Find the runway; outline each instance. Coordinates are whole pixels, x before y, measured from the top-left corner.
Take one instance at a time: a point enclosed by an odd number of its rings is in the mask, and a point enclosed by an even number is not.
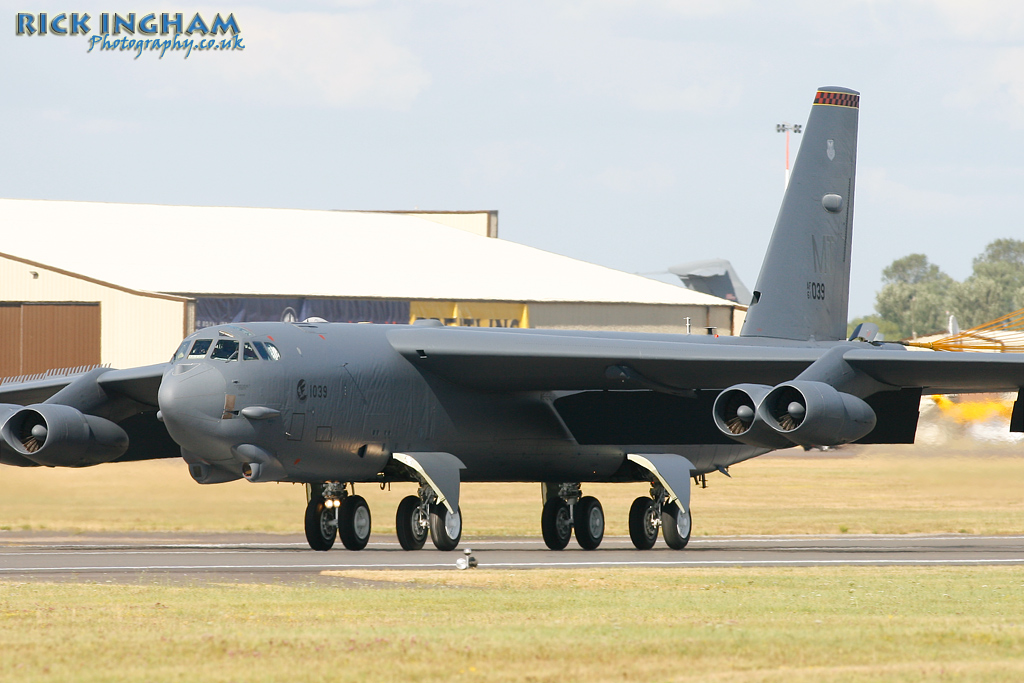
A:
[[[304,579],[323,576],[322,572],[345,570],[456,570],[456,562],[469,547],[482,569],[512,569],[610,567],[780,567],[795,566],[990,565],[1024,564],[1024,536],[919,535],[703,537],[692,539],[685,551],[672,551],[660,541],[651,551],[636,551],[627,537],[607,537],[597,551],[583,551],[572,544],[564,551],[549,551],[539,538],[489,538],[465,540],[455,552],[442,552],[432,549],[429,540],[424,551],[404,552],[391,537],[374,536],[366,549],[356,552],[345,550],[339,543],[329,552],[311,552],[302,536],[263,534],[224,534],[144,533],[63,535],[50,532],[0,532],[0,580],[87,580],[155,578],[227,579],[231,580]]]

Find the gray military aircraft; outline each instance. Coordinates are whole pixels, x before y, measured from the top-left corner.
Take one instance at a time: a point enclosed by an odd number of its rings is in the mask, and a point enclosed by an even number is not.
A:
[[[1024,387],[1024,356],[912,351],[877,340],[866,326],[846,340],[859,93],[827,86],[817,91],[801,147],[740,337],[512,329],[447,328],[432,320],[406,326],[312,322],[223,325],[200,330],[185,339],[168,363],[132,369],[97,368],[87,372],[0,385],[0,462],[8,465],[77,467],[130,460],[181,457],[198,483],[284,481],[306,483],[305,533],[312,549],[329,550],[338,536],[347,549],[363,549],[371,532],[371,514],[365,500],[353,492],[355,482],[418,481],[418,494],[402,499],[397,512],[397,535],[403,549],[421,549],[428,534],[438,549],[454,550],[462,533],[460,482],[531,481],[542,484],[541,530],[548,548],[564,549],[574,533],[581,547],[594,550],[602,541],[605,522],[601,502],[581,490],[589,482],[651,482],[650,495],[636,499],[629,512],[629,533],[637,549],[651,549],[660,531],[670,548],[685,548],[691,534],[690,482],[771,450],[796,446],[913,442],[921,392],[1013,391]],[[1024,432],[1024,410],[1018,397],[1010,429]]]

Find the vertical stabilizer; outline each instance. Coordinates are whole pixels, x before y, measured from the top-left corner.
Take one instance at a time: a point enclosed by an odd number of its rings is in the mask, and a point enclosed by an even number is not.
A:
[[[848,309],[853,208],[859,104],[859,92],[839,87],[822,87],[816,94],[791,177],[757,282],[741,335],[746,336],[825,341],[845,339]]]

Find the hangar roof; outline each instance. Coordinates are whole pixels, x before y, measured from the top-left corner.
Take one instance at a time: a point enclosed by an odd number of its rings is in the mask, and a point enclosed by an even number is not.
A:
[[[372,212],[176,206],[0,199],[0,224],[5,225],[3,252],[136,289],[187,294],[306,296],[409,299],[651,303],[685,305],[732,305],[722,299],[497,238],[488,238],[411,215]]]

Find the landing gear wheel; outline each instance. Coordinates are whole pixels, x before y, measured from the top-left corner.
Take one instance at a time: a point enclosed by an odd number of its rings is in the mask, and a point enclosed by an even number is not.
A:
[[[664,540],[669,547],[675,550],[681,550],[686,546],[690,538],[692,523],[691,510],[683,513],[676,502],[664,507],[662,513],[662,525]]]
[[[562,550],[567,546],[572,534],[572,519],[568,504],[562,498],[551,498],[544,504],[541,522],[544,541],[548,548],[554,550]]]
[[[631,506],[629,516],[629,532],[631,540],[636,548],[642,550],[648,550],[652,548],[657,540],[658,526],[655,516],[655,502],[652,498],[640,497],[635,500]]]
[[[305,514],[305,533],[309,546],[315,551],[326,551],[332,549],[337,534],[336,510],[326,507],[324,498],[313,498],[308,502]]]
[[[365,499],[357,495],[350,495],[343,500],[340,508],[338,522],[338,534],[344,546],[350,550],[362,550],[367,544],[370,536],[371,526],[371,520],[370,511]]]
[[[399,504],[396,516],[396,527],[399,543],[404,550],[420,550],[424,545],[428,534],[429,520],[422,518],[426,516],[422,513],[420,497],[411,495],[404,498]]]
[[[460,508],[454,514],[450,513],[444,505],[431,505],[429,525],[432,542],[438,550],[447,551],[454,550],[458,545],[461,538],[462,524]]]
[[[584,550],[593,550],[597,548],[603,539],[605,520],[602,507],[599,501],[590,495],[581,498],[575,507],[575,520],[574,527],[577,541]]]

